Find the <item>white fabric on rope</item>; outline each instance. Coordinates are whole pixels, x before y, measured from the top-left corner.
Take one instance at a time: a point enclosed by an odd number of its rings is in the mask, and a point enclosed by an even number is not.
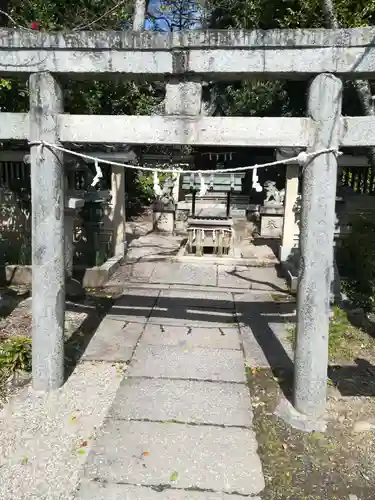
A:
[[[159,172],[155,171],[153,173],[153,189],[156,196],[161,196],[162,194],[162,190],[160,186],[159,178],[158,173]]]
[[[199,197],[203,197],[207,192],[207,187],[204,181],[204,180],[203,176],[201,172],[199,172],[200,185],[200,189],[198,195]]]
[[[174,203],[176,204],[178,201],[179,195],[180,181],[180,177],[181,169],[176,169],[176,171],[172,173],[173,187],[172,194]]]
[[[243,172],[260,168],[270,167],[293,163],[297,163],[302,166],[306,166],[306,164],[314,158],[323,154],[334,153],[337,157],[343,153],[335,148],[328,148],[317,151],[311,153],[301,152],[296,156],[291,158],[279,160],[262,164],[230,168],[203,170],[183,170],[183,174],[209,174],[228,173]],[[174,173],[178,170],[174,168],[167,169],[141,166],[126,164],[109,160],[102,159],[67,149],[61,146],[43,141],[28,142],[30,147],[37,146],[41,148],[46,147],[94,162],[99,162],[103,164],[117,166],[137,170],[160,173]]]
[[[257,174],[257,166],[253,169],[252,178],[252,187],[258,192],[262,192],[263,189],[259,182],[259,178]]]
[[[91,184],[92,187],[96,186],[96,185],[103,176],[102,171],[98,163],[98,159],[96,159],[95,162],[95,168],[96,174]]]

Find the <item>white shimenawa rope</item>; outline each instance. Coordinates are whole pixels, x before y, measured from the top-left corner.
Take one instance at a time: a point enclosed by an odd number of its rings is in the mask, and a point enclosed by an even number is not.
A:
[[[168,169],[133,165],[103,159],[84,154],[79,152],[70,150],[61,146],[43,141],[35,141],[29,142],[29,146],[45,147],[62,152],[94,162],[98,178],[102,177],[101,171],[98,165],[99,162],[103,164],[123,167],[126,168],[157,173],[170,173],[174,174],[178,171],[185,174],[196,174],[201,176],[209,174],[228,173],[242,172],[246,171],[292,163],[297,163],[302,166],[305,166],[309,160],[321,155],[332,153],[338,156],[342,154],[338,149],[332,148],[324,149],[309,153],[301,152],[296,156],[294,157],[261,164],[231,168],[216,169],[208,170],[183,170],[175,168]]]

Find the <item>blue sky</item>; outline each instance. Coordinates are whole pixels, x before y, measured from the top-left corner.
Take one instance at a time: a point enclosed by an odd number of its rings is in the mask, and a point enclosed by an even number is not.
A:
[[[169,31],[170,29],[168,21],[172,22],[173,20],[170,13],[168,13],[168,10],[163,10],[163,6],[167,5],[167,2],[163,2],[163,0],[151,0],[149,7],[149,12],[157,17],[163,17],[168,20],[158,19],[156,20],[156,24],[157,28],[163,31]],[[190,25],[190,29],[199,28],[199,12],[198,3],[194,0],[186,0],[186,6],[191,8],[191,14],[192,18],[198,21],[191,26]],[[153,24],[150,20],[146,19],[145,25],[145,29],[153,29]],[[194,3],[196,6],[195,8]]]

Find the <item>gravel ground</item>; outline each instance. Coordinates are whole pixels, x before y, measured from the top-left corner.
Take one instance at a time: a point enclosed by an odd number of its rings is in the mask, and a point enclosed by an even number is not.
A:
[[[89,451],[97,429],[101,426],[113,401],[125,369],[123,365],[84,362],[78,365],[62,389],[48,395],[37,395],[29,386],[12,398],[0,412],[0,467],[1,471],[0,496],[1,500],[72,500],[81,470]]]

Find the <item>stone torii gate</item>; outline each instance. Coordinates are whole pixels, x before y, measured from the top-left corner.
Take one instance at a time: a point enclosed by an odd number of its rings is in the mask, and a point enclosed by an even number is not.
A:
[[[375,29],[361,28],[349,30],[199,31],[166,34],[149,32],[77,32],[67,33],[29,32],[1,29],[0,34],[0,73],[3,77],[28,75],[30,84],[30,113],[0,113],[0,140],[24,140],[54,143],[103,143],[205,145],[306,148],[310,152],[343,146],[375,146],[375,117],[341,117],[342,79],[368,78],[375,74]],[[294,407],[304,415],[315,419],[324,412],[326,399],[330,286],[332,270],[337,165],[336,154],[330,153],[317,156],[306,165],[304,172],[301,225],[301,265],[297,311],[297,344],[295,362]],[[64,346],[63,339],[65,298],[64,283],[64,202],[62,153],[35,145],[31,148],[33,250],[33,332],[33,387],[45,391],[59,388],[63,383]],[[203,79],[234,80],[264,78],[313,78],[308,98],[308,116],[301,118],[200,117]],[[166,116],[97,116],[64,114],[61,80],[64,76],[95,79],[115,77],[166,80]],[[116,172],[120,180],[124,178],[124,172]]]

